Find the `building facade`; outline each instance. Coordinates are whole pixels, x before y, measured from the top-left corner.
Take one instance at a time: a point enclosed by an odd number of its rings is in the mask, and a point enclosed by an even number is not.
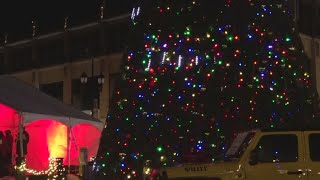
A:
[[[120,16],[108,19],[102,19],[98,22],[95,22],[77,27],[69,28],[65,27],[64,31],[38,36],[34,35],[31,39],[11,43],[5,42],[0,49],[0,74],[7,74],[12,75],[28,83],[32,84],[44,92],[62,101],[67,104],[73,105],[77,109],[91,113],[91,109],[95,109],[94,116],[102,120],[105,120],[109,105],[109,100],[114,89],[115,82],[119,76],[119,72],[120,66],[123,56],[128,33],[128,27],[130,19],[130,14],[125,14]],[[97,80],[100,74],[104,74],[104,82],[100,92]],[[83,73],[87,74],[90,83],[82,84],[80,78]],[[99,101],[94,101],[97,94]]]
[[[119,73],[121,62],[124,55],[125,45],[128,38],[128,31],[131,14],[125,14],[114,18],[105,19],[78,27],[69,28],[65,27],[64,31],[38,36],[34,35],[31,39],[10,43],[5,41],[2,47],[0,47],[0,74],[10,74],[28,83],[32,84],[44,92],[80,110],[90,113],[94,109],[94,116],[104,121],[109,107],[109,101],[114,90],[115,83],[120,76]],[[306,53],[311,60],[313,73],[316,77],[320,77],[320,20],[320,0],[289,0],[300,35]],[[101,92],[98,91],[97,78],[100,74],[104,74],[104,81]],[[92,83],[82,84],[80,78],[85,71]],[[320,91],[320,78],[315,78],[315,82],[319,93]],[[94,101],[97,94],[99,101]]]
[[[305,52],[311,61],[312,74],[314,75],[314,81],[319,95],[320,91],[320,0],[292,0],[292,6],[294,10],[296,19],[297,26],[299,30],[301,39],[304,46]]]

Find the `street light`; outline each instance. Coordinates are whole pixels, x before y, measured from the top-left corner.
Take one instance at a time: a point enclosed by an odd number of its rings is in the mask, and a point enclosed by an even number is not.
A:
[[[93,87],[97,85],[98,87],[98,92],[94,92],[95,96],[92,101],[92,116],[94,116],[94,112],[95,108],[99,108],[100,94],[101,93],[104,82],[104,76],[101,72],[97,77],[94,77],[94,60],[92,57],[91,64],[91,72],[90,83],[89,83],[92,87],[89,88],[95,88]],[[83,72],[80,77],[80,83],[84,85],[88,83],[88,75],[84,72]],[[96,78],[98,79],[95,79]],[[95,81],[97,82],[94,82]]]
[[[88,77],[86,73],[84,72],[83,72],[80,77],[80,80],[82,84],[86,84],[88,80]]]
[[[99,92],[103,91],[102,90],[102,87],[104,83],[104,76],[101,72],[98,76],[97,82],[98,81]]]
[[[104,84],[104,76],[101,72],[100,75],[98,77],[98,84],[100,85]]]
[[[84,72],[83,72],[80,77],[80,81],[82,84],[86,84],[88,81],[88,77],[86,73]],[[104,84],[104,75],[101,73],[100,73],[97,78],[98,85],[101,86]]]

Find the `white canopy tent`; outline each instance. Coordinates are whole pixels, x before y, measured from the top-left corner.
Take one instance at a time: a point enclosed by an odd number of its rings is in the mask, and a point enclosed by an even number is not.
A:
[[[64,104],[56,99],[51,97],[40,91],[36,88],[24,82],[19,80],[14,77],[8,76],[0,76],[0,103],[6,104],[8,106],[15,109],[20,112],[23,112],[23,118],[25,123],[29,123],[33,121],[38,119],[51,117],[64,123],[68,125],[70,118],[73,125],[78,123],[83,122],[91,124],[95,126],[101,130],[103,126],[102,122],[76,109],[71,106]]]
[[[36,88],[24,82],[19,80],[14,77],[8,76],[0,76],[0,103],[10,108],[15,110],[19,115],[19,119],[18,121],[21,128],[23,125],[27,125],[40,120],[52,120],[57,121],[67,126],[67,130],[68,156],[68,163],[70,166],[70,135],[72,132],[72,128],[80,124],[84,124],[91,125],[98,129],[101,133],[104,124],[100,121],[68,105],[64,104],[56,99],[51,97],[40,91]],[[1,122],[8,124],[8,119],[0,119],[0,128],[1,126]]]

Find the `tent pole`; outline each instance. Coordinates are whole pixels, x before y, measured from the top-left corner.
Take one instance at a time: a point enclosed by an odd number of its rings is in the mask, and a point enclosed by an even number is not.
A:
[[[22,158],[24,154],[23,149],[23,131],[22,133],[23,127],[23,115],[21,111],[19,114],[19,141],[20,139],[19,143],[20,153],[20,157]]]
[[[21,166],[21,164],[24,160],[23,143],[23,131],[22,133],[23,127],[23,114],[24,113],[20,112],[18,114],[19,121],[19,125],[18,134],[20,154],[18,154],[18,159],[17,157],[18,163],[17,165],[17,161],[16,162],[17,167],[18,166]],[[23,171],[18,171],[16,175],[15,179],[20,180],[26,179],[25,178],[25,172]]]
[[[67,139],[68,145],[67,143],[68,148],[67,146],[68,150],[68,154],[67,152],[68,156],[68,170],[70,174],[70,168],[71,164],[70,166],[71,162],[70,155],[71,151],[70,144],[70,140],[71,126],[71,119],[69,116],[69,124],[67,130],[67,135],[68,133]]]

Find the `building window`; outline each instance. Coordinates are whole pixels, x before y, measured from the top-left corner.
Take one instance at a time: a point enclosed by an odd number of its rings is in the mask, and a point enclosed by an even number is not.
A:
[[[76,61],[82,59],[86,58],[90,58],[101,54],[100,41],[100,35],[99,31],[95,30],[89,30],[91,31],[83,32],[78,32],[71,35],[71,43],[70,48],[71,52],[71,58]]]
[[[120,22],[122,23],[113,24],[113,25],[106,28],[106,38],[108,39],[104,40],[107,42],[107,49],[108,53],[120,52],[124,51],[125,48],[127,43],[128,35],[128,23],[126,22]]]
[[[310,4],[312,3],[307,3],[303,1],[299,1],[299,31],[305,34],[310,35],[312,34],[312,28],[310,20],[312,19],[313,14],[311,10],[314,7]]]
[[[40,90],[45,93],[61,101],[63,101],[63,82],[53,82],[55,83],[41,84],[39,87]]]
[[[114,74],[110,74],[109,77],[109,98],[110,100],[113,96],[118,84],[121,79],[119,78],[121,77],[120,73],[116,73]]]
[[[290,2],[289,0],[289,5],[293,15],[294,20],[297,21],[299,20],[299,4],[298,0],[291,0]]]
[[[0,54],[0,74],[4,74],[5,72],[5,67],[6,69],[5,65],[6,67],[5,62],[4,55],[2,54]]]
[[[10,67],[11,67],[13,71],[22,71],[30,69],[33,67],[32,56],[32,50],[30,46],[25,46],[27,47],[22,47],[14,48],[9,54],[9,59]]]
[[[39,45],[39,62],[41,67],[54,66],[52,65],[62,64],[64,61],[64,43],[62,39],[54,39],[56,40],[52,40],[41,42]]]
[[[72,103],[73,107],[74,107],[79,110],[83,110],[82,106],[83,102],[82,103],[83,95],[82,97],[83,93],[81,87],[80,79],[73,79],[72,82]]]
[[[310,155],[310,159],[313,161],[320,161],[320,144],[319,137],[320,139],[320,134],[310,134],[309,137],[309,145]]]
[[[259,142],[256,148],[257,153],[259,162],[264,162],[271,163],[276,161],[277,162],[296,162],[298,159],[298,144],[297,135],[284,134],[282,135],[267,135],[262,137]]]
[[[319,53],[320,49],[320,44],[319,46],[320,42],[316,42],[315,45],[315,52],[317,57],[320,57],[320,51]]]

